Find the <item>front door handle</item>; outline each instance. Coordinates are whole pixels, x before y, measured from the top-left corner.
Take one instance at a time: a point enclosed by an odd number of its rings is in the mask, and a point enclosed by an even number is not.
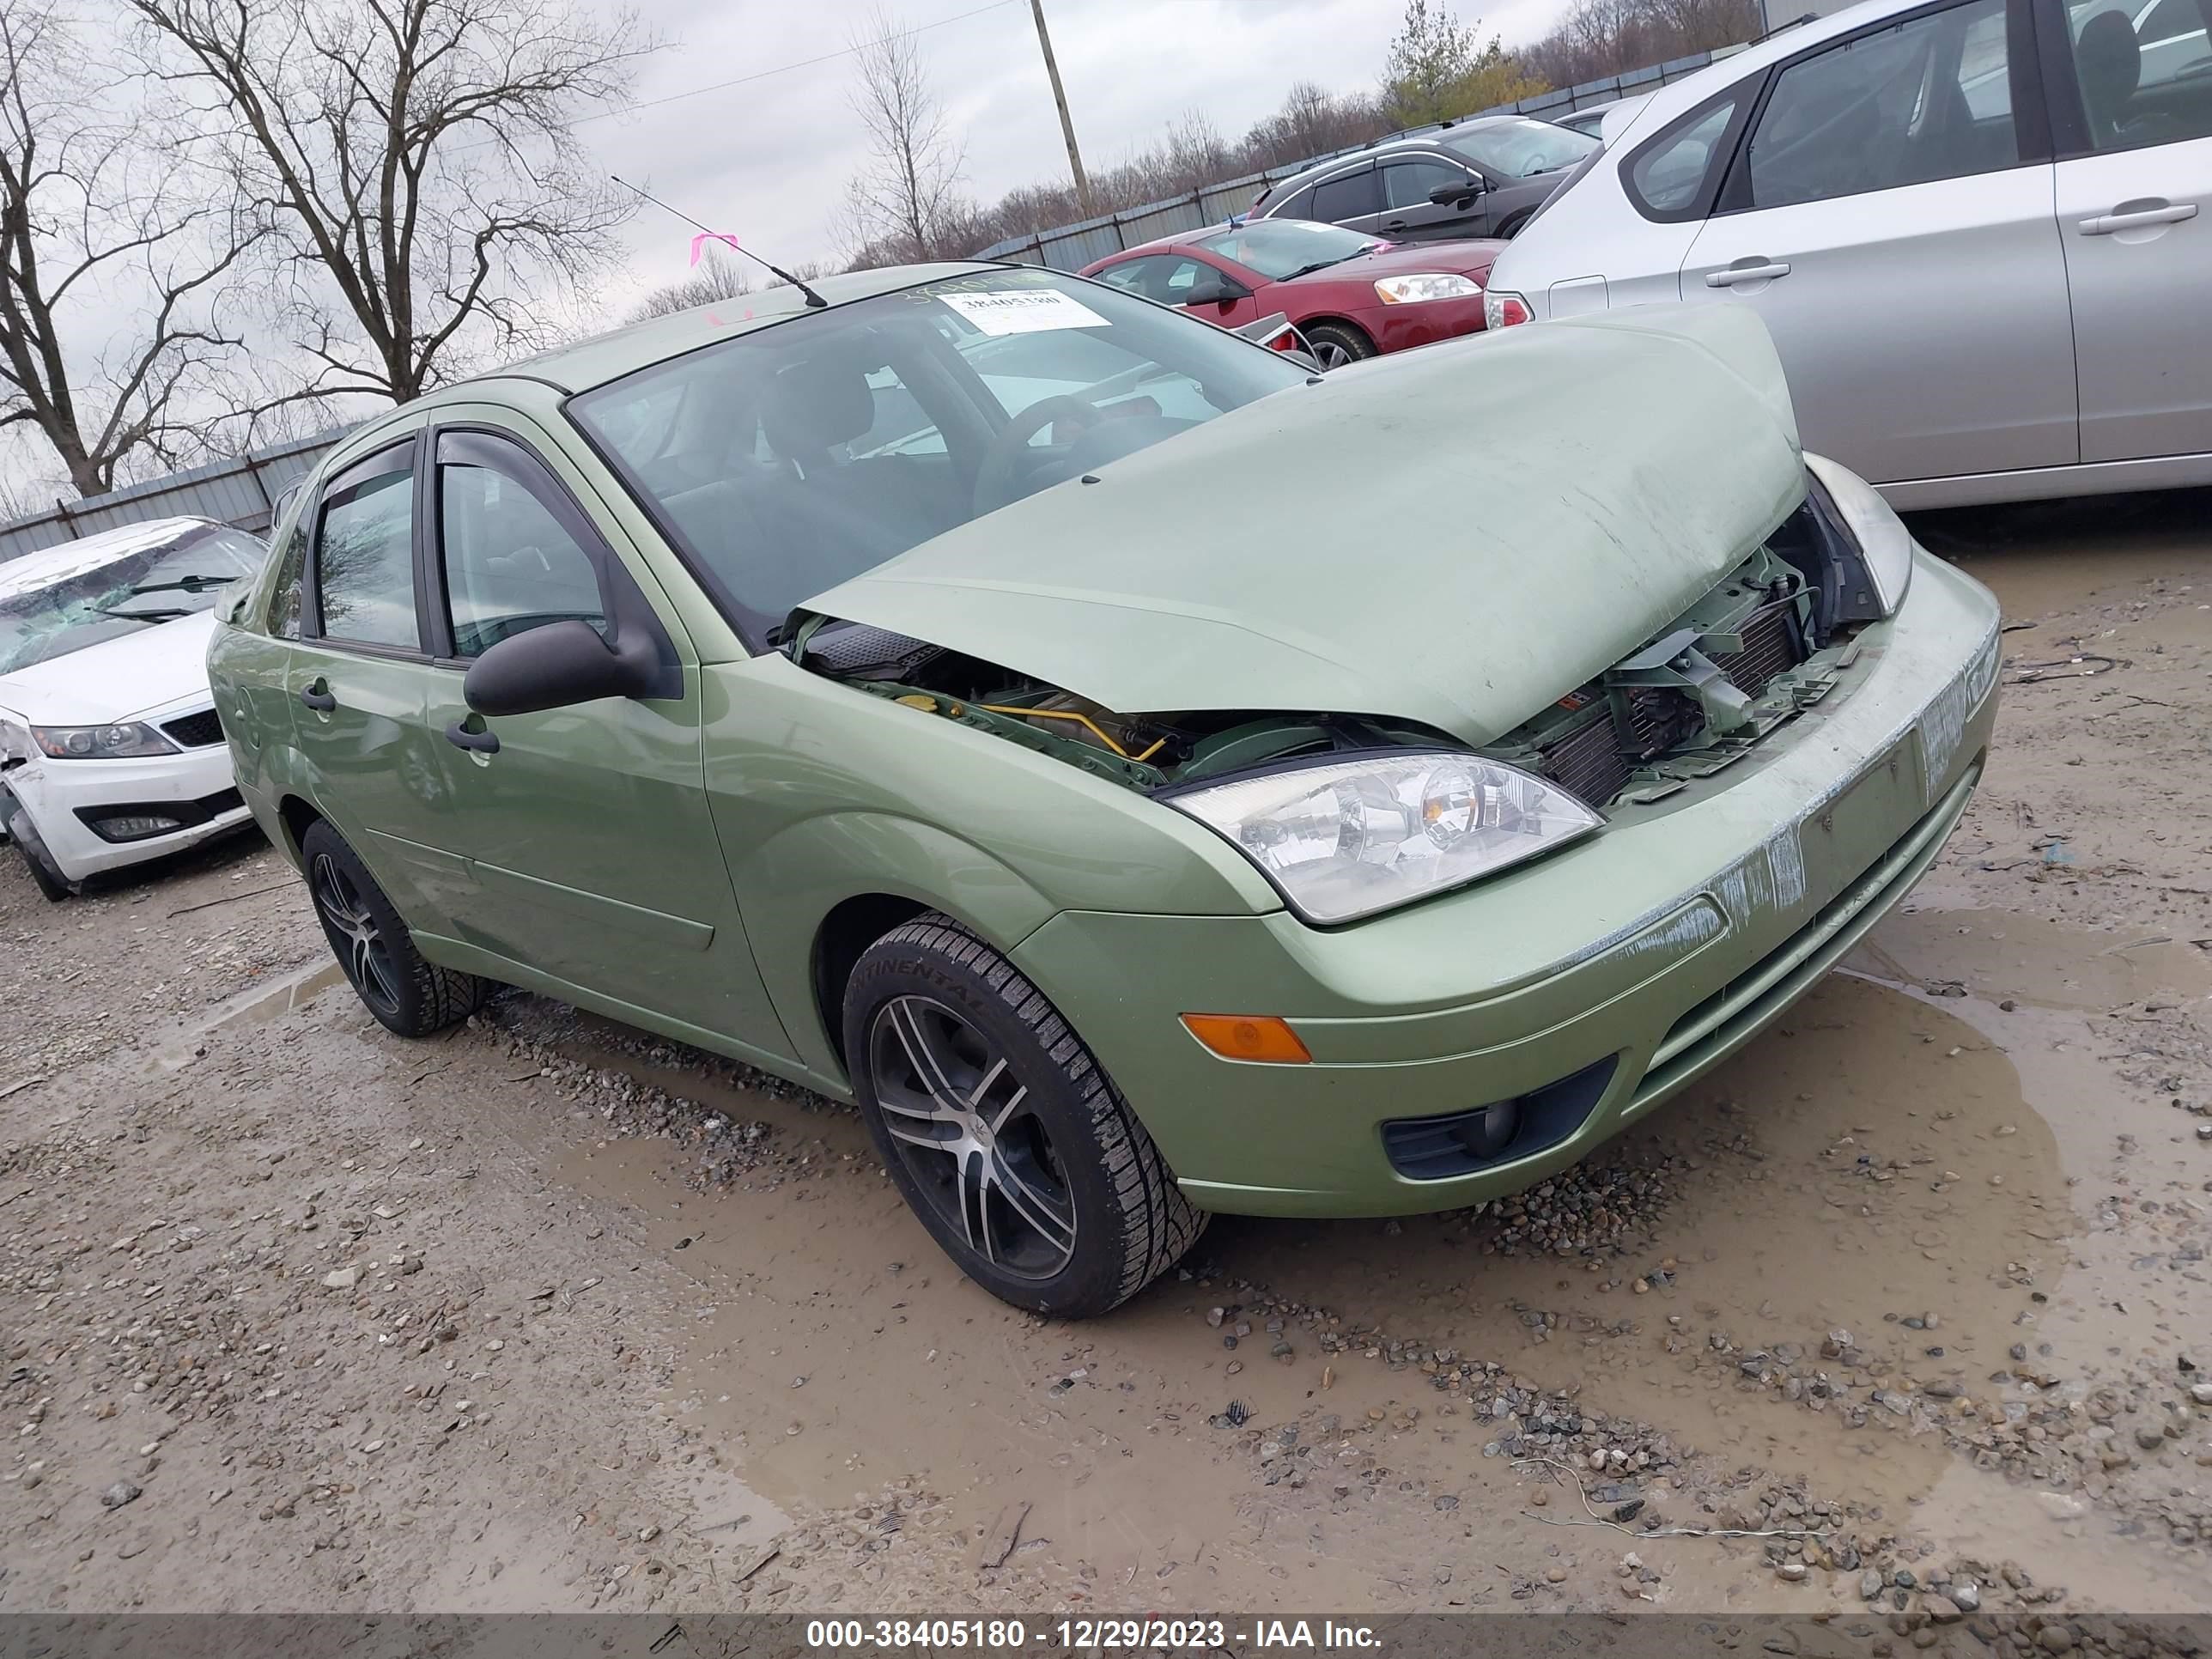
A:
[[[1787,263],[1778,261],[1756,261],[1730,265],[1726,268],[1707,272],[1705,276],[1705,284],[1710,288],[1722,289],[1751,282],[1779,278],[1789,275],[1792,267]]]
[[[2133,206],[2125,206],[2116,211],[2084,219],[2078,223],[2079,233],[2087,235],[2105,235],[2128,229],[2182,222],[2197,216],[2199,210],[2195,203],[2175,204],[2160,203]]]
[[[1401,219],[1394,219],[1384,222],[1382,228],[1387,230],[1401,230],[1407,228],[1407,222]]]
[[[319,679],[299,690],[300,701],[307,707],[319,712],[329,712],[335,709],[337,703],[336,696],[328,690],[325,681]]]
[[[463,722],[456,720],[447,726],[445,734],[448,741],[461,749],[487,755],[498,752],[501,746],[497,734],[488,730],[471,731]]]

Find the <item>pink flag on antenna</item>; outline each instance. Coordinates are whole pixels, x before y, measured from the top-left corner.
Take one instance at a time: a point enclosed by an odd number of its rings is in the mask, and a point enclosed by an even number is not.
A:
[[[743,252],[733,234],[708,232],[696,235],[691,239],[690,264],[695,267],[699,262],[704,245],[710,241],[720,241],[726,244],[734,250]]]

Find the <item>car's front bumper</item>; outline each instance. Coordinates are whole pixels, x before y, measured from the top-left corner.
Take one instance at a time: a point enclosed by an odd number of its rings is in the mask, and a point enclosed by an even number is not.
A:
[[[1387,354],[1480,332],[1484,327],[1483,301],[1480,294],[1468,298],[1376,306],[1358,314],[1355,319],[1366,328],[1376,343],[1378,352]]]
[[[1753,754],[1669,801],[1620,812],[1604,833],[1545,860],[1461,892],[1340,929],[1313,930],[1285,913],[1245,919],[1062,912],[1017,947],[1015,960],[1073,1022],[1137,1111],[1194,1201],[1218,1211],[1283,1214],[1380,1214],[1454,1208],[1519,1189],[1577,1158],[1748,1041],[1780,1013],[1910,888],[1934,860],[1980,775],[1995,708],[1998,611],[1978,584],[1923,554],[1906,602],[1828,700],[1769,738]],[[1470,1173],[1418,1179],[1385,1146],[1384,1125],[1462,1113],[1579,1078],[1593,1085],[1573,1100],[1565,1138]],[[1223,1061],[1200,1048],[1177,1023],[1182,1012],[1282,1015],[1312,1052],[1310,1066]]]
[[[252,816],[234,785],[232,760],[227,744],[219,743],[172,754],[136,759],[60,761],[38,758],[9,770],[0,779],[27,811],[62,874],[73,881],[183,849],[249,824]],[[86,816],[139,804],[156,811],[164,806],[183,822],[177,830],[126,841],[108,840],[95,830]]]

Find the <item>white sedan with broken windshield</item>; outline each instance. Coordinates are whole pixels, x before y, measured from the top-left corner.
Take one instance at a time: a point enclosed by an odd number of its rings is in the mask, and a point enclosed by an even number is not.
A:
[[[257,572],[266,549],[258,538],[199,518],[173,518],[125,526],[0,564],[0,830],[15,844],[43,894],[59,901],[94,874],[148,860],[249,825],[209,688],[204,659],[216,605],[232,584]]]

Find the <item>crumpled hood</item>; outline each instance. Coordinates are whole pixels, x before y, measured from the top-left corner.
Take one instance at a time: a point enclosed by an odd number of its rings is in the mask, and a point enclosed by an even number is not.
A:
[[[0,676],[0,709],[36,725],[94,725],[125,720],[208,690],[206,657],[216,617],[210,611],[178,618]]]
[[[1095,485],[1071,480],[936,538],[807,603],[806,610],[899,631],[1006,667],[1126,713],[1297,711],[1389,716],[1431,726],[1474,745],[1492,741],[1654,636],[1750,552],[1802,498],[1803,471],[1782,370],[1763,325],[1747,307],[1652,307],[1573,318],[1380,358],[1264,399],[1097,470]]]

